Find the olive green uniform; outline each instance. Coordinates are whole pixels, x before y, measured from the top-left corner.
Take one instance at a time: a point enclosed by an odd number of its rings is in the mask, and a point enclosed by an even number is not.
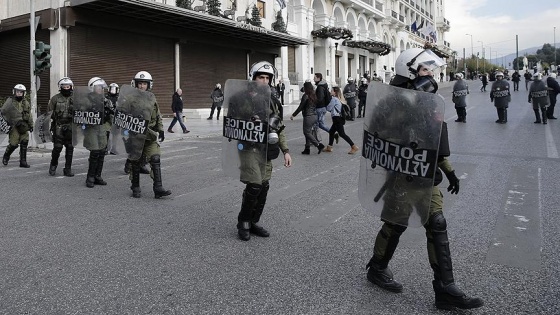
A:
[[[29,167],[26,160],[28,141],[29,143],[29,131],[32,130],[33,120],[31,113],[31,107],[28,101],[24,99],[18,101],[14,98],[8,98],[2,107],[2,112],[4,115],[8,107],[12,107],[10,111],[12,115],[11,120],[12,127],[9,133],[9,143],[3,157],[3,164],[7,165],[11,154],[20,146],[20,167]]]
[[[64,176],[73,176],[71,169],[74,147],[72,141],[73,100],[72,96],[65,96],[60,93],[58,93],[51,98],[48,105],[48,111],[51,112],[51,121],[50,132],[52,133],[53,145],[52,156],[49,171],[50,176],[54,176],[57,168],[58,162],[63,146],[66,147],[65,156]]]

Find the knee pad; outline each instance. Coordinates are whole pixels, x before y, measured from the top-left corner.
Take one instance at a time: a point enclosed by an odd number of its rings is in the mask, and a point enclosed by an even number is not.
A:
[[[258,184],[248,183],[246,186],[245,191],[248,195],[256,197],[258,196],[263,188],[263,186]]]
[[[53,146],[53,150],[60,153],[62,151],[63,145],[60,143],[55,143]]]
[[[442,231],[446,231],[447,223],[446,225],[446,220],[441,212],[439,212],[429,217],[428,222],[428,227],[433,231],[437,232]]]
[[[160,155],[154,155],[150,158],[150,162],[153,163],[160,163]]]
[[[391,223],[384,221],[385,222],[380,232],[384,238],[388,239],[392,236],[396,236],[400,237],[404,231],[408,228],[405,226],[399,225]]]

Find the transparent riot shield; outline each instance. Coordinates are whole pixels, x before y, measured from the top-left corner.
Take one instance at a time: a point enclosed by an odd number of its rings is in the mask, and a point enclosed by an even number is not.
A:
[[[8,135],[6,135],[10,132],[11,128],[10,124],[8,122],[3,116],[0,111],[0,145],[2,145],[4,141],[8,138]]]
[[[106,134],[102,127],[104,120],[104,103],[105,99],[104,94],[91,91],[89,87],[75,87],[73,94],[73,107],[74,111],[73,120],[73,144],[76,148],[82,146],[91,151],[102,150],[106,148]]]
[[[51,118],[52,112],[48,112],[40,115],[37,118],[34,125],[33,135],[37,144],[43,144],[48,142],[52,142],[53,138],[52,139],[52,134],[50,130]]]
[[[123,86],[120,91],[116,106],[112,130],[114,146],[118,152],[122,152],[126,151],[130,160],[137,160],[141,157],[145,141],[148,133],[153,133],[152,137],[158,138],[156,133],[148,128],[151,117],[151,113],[155,102],[155,96],[150,92],[146,92],[130,86]]]
[[[364,125],[363,145],[359,179],[359,198],[361,205],[386,221],[403,226],[422,226],[428,218],[437,163],[439,144],[444,114],[444,101],[441,95],[400,88],[372,81],[369,87]]]
[[[270,112],[271,92],[268,85],[259,85],[256,81],[236,80],[227,80],[224,89],[223,143],[222,148],[222,167],[226,175],[244,181],[250,181],[250,178],[262,178],[266,170],[267,156],[268,122]]]

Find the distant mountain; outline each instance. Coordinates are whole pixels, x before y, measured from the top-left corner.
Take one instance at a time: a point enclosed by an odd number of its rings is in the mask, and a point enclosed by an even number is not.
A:
[[[515,60],[516,56],[516,53],[511,53],[513,54],[506,55],[502,57],[494,58],[489,59],[489,62],[493,64],[506,66],[504,67],[511,69],[514,67],[510,64]],[[524,49],[523,50],[519,50],[519,56],[522,57],[522,56],[536,54],[537,50],[542,49],[542,44],[541,46]],[[556,42],[556,47],[559,48],[560,44]],[[558,61],[560,61],[560,56],[558,56]]]

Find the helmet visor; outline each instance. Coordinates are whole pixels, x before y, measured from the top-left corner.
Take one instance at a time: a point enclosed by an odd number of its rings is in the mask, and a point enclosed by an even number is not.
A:
[[[431,71],[433,71],[447,64],[430,49],[426,49],[421,52],[415,57],[411,60],[409,65],[416,73],[421,65]]]

